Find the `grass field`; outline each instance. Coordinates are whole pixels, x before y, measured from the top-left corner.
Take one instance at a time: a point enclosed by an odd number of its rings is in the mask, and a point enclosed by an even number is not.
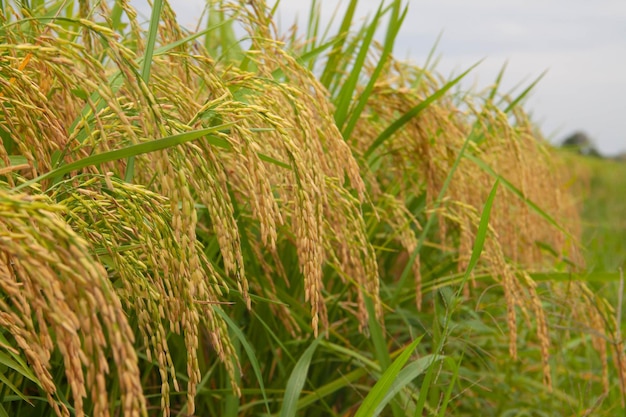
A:
[[[502,73],[486,92],[458,92],[458,82],[474,69],[473,63],[455,79],[445,81],[436,72],[394,60],[392,50],[408,4],[399,0],[387,2],[366,22],[354,22],[355,0],[351,1],[336,32],[321,26],[317,1],[301,32],[277,33],[272,11],[261,1],[209,2],[198,33],[180,28],[167,2],[155,0],[150,22],[141,22],[128,2],[0,1],[0,416],[414,416],[614,416],[624,408],[626,375],[619,268],[624,266],[624,165],[576,156],[548,147],[521,105],[532,86],[513,97],[499,92]]]
[[[589,183],[588,188],[582,190],[584,205],[582,217],[585,221],[583,239],[589,251],[587,258],[587,265],[589,269],[604,271],[615,271],[621,268],[626,268],[626,219],[624,215],[626,208],[626,202],[623,197],[626,192],[626,165],[622,162],[592,158],[585,158],[582,162],[589,177]]]

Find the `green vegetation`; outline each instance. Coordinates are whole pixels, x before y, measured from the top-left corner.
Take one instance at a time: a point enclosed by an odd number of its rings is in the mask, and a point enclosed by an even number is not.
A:
[[[626,211],[626,201],[623,197],[626,192],[626,164],[622,162],[592,158],[583,158],[577,162],[581,166],[580,175],[585,179],[583,188],[579,193],[584,202],[583,211],[583,217],[586,221],[584,229],[584,241],[588,250],[587,259],[587,269],[601,271],[616,271],[620,268],[626,268],[626,220],[623,215]]]
[[[502,74],[484,94],[452,93],[473,67],[449,82],[430,71],[394,60],[392,49],[407,8],[400,0],[383,3],[372,18],[360,26],[353,20],[357,1],[351,1],[336,33],[320,26],[319,3],[313,1],[305,38],[275,31],[273,12],[261,1],[209,2],[199,33],[182,30],[167,2],[155,0],[151,20],[144,26],[128,2],[0,1],[0,416],[210,416],[477,416],[614,415],[624,404],[626,365],[620,327],[617,266],[623,266],[622,240],[610,225],[595,234],[589,223],[624,211],[604,212],[614,195],[610,183],[590,188],[596,197],[586,198],[585,223],[579,218],[582,184],[572,177],[567,157],[547,147],[519,105],[530,89],[513,98],[498,92]],[[619,181],[603,174],[590,176],[583,158],[579,176],[597,181]]]

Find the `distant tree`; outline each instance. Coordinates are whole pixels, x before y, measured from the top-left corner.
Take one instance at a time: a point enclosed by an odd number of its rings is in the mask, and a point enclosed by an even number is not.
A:
[[[574,150],[583,155],[598,157],[602,157],[592,140],[585,132],[577,131],[565,139],[562,144],[563,147],[568,148]]]

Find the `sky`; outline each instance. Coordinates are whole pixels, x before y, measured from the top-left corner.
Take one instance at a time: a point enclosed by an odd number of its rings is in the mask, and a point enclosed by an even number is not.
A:
[[[524,106],[545,136],[553,143],[560,143],[567,136],[577,131],[583,131],[591,137],[602,155],[611,155],[626,151],[626,0],[408,0],[408,13],[398,37],[394,52],[397,58],[411,61],[420,66],[425,65],[428,54],[441,36],[435,52],[438,62],[434,70],[445,76],[459,74],[480,60],[485,59],[462,83],[462,89],[485,88],[494,82],[503,65],[507,64],[501,92],[520,85],[524,88],[546,71],[545,75],[533,91]],[[281,0],[278,14],[280,26],[285,30],[297,19],[306,23],[310,0]],[[202,0],[179,0],[172,3],[182,24],[192,27],[206,3]],[[375,12],[381,0],[360,0],[357,13],[362,18]],[[321,0],[323,21],[329,21],[336,8],[337,1]],[[344,11],[348,2],[341,2]]]

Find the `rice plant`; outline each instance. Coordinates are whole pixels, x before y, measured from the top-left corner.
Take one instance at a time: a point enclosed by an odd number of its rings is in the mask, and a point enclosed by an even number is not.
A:
[[[626,365],[617,319],[609,302],[585,283],[579,208],[564,162],[549,148],[519,105],[529,90],[513,97],[499,92],[499,78],[488,91],[457,94],[453,88],[473,67],[453,80],[442,80],[436,73],[395,60],[391,51],[408,6],[399,0],[383,3],[373,17],[357,28],[353,21],[357,0],[351,1],[337,33],[320,27],[318,2],[313,1],[305,39],[276,29],[274,12],[262,1],[207,2],[204,27],[195,33],[180,27],[167,1],[154,1],[150,22],[142,22],[128,1],[96,2],[56,1],[0,1],[0,176],[0,295],[0,416],[276,415],[489,415],[610,414],[623,404]]]

